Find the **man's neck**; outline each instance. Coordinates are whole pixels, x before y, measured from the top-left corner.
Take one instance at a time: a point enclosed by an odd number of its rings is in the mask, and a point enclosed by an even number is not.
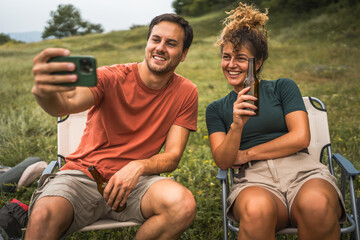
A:
[[[160,89],[164,87],[169,81],[171,78],[173,74],[173,72],[163,73],[165,74],[157,74],[150,71],[147,66],[145,60],[142,62],[138,63],[138,69],[141,79],[146,86],[152,89]]]

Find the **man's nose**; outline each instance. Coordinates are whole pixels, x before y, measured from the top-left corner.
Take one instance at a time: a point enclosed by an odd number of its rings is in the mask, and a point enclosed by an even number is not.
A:
[[[156,46],[156,51],[160,52],[161,53],[165,52],[165,43],[166,42],[162,41]]]

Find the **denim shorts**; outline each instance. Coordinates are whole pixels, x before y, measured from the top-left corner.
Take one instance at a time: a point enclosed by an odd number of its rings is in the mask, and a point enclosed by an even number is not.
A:
[[[244,189],[251,186],[259,186],[271,192],[281,200],[288,210],[290,217],[291,207],[298,192],[304,183],[311,179],[318,178],[328,181],[334,188],[338,194],[344,213],[345,213],[345,204],[341,192],[338,187],[336,178],[330,173],[329,169],[310,154],[301,152],[299,152],[292,155],[281,158],[257,161],[253,161],[252,165],[244,171],[246,175],[240,178],[236,177],[234,178],[234,182],[227,200],[228,205],[227,212],[227,216],[234,221],[236,221],[231,209],[231,208],[240,192]],[[344,214],[339,222],[344,222],[346,218],[345,214]]]
[[[147,176],[141,176],[137,184],[128,197],[127,202],[127,207],[122,212],[118,213],[112,210],[111,207],[107,206],[106,202],[102,195],[98,192],[96,183],[81,171],[77,170],[64,170],[54,174],[48,174],[41,177],[38,188],[35,191],[32,196],[29,208],[29,217],[36,201],[43,197],[59,196],[65,198],[72,204],[74,212],[74,218],[72,224],[66,232],[65,235],[70,234],[92,223],[100,218],[109,218],[118,221],[133,221],[141,224],[146,220],[142,215],[140,206],[142,198],[152,184],[160,180],[169,178],[157,176],[159,175]]]

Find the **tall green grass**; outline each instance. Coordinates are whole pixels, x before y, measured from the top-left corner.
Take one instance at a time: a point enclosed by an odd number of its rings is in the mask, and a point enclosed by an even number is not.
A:
[[[269,27],[270,31],[269,59],[265,64],[261,79],[271,79],[286,77],[294,79],[299,86],[303,96],[314,96],[323,100],[327,107],[333,152],[341,153],[360,169],[359,135],[360,131],[359,122],[360,116],[358,104],[360,100],[360,73],[358,59],[360,53],[359,44],[359,20],[352,10],[360,8],[358,3],[353,9],[332,9],[317,13],[314,17],[299,21],[289,26],[281,26],[272,21]],[[92,55],[98,58],[98,66],[137,61],[142,61],[146,42],[147,27],[139,27],[129,31],[123,31],[68,38],[60,40],[48,40],[37,43],[21,44],[9,43],[0,47],[0,165],[14,166],[29,156],[38,156],[49,162],[56,158],[56,119],[46,114],[36,103],[31,93],[33,83],[32,70],[32,59],[38,52],[47,47],[66,47],[74,54]],[[219,182],[215,178],[218,169],[213,162],[209,146],[205,121],[205,109],[208,104],[225,95],[231,90],[221,72],[219,49],[214,46],[221,26],[221,19],[226,15],[221,11],[198,18],[188,18],[194,27],[195,38],[185,62],[179,65],[177,72],[190,79],[197,85],[199,92],[198,132],[191,134],[189,141],[178,168],[175,172],[163,174],[173,177],[192,191],[197,201],[197,215],[191,226],[180,239],[222,239],[221,198],[221,190]],[[110,230],[87,233],[76,233],[66,239],[133,239],[138,227],[134,227],[117,231]],[[31,193],[36,188],[36,183],[15,193],[0,192],[0,208],[14,197],[29,204]]]

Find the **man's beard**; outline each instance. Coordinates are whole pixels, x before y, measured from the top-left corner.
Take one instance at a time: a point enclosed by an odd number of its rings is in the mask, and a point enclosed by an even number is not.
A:
[[[169,72],[173,69],[171,65],[169,64],[165,66],[152,66],[148,60],[146,60],[146,63],[148,68],[152,73],[157,74],[164,74]]]
[[[145,59],[147,66],[150,71],[155,74],[165,74],[171,72],[173,72],[176,68],[178,64],[179,64],[181,59],[181,55],[177,57],[175,57],[172,61],[168,62],[165,66],[159,66],[155,64],[151,64],[149,59]]]

